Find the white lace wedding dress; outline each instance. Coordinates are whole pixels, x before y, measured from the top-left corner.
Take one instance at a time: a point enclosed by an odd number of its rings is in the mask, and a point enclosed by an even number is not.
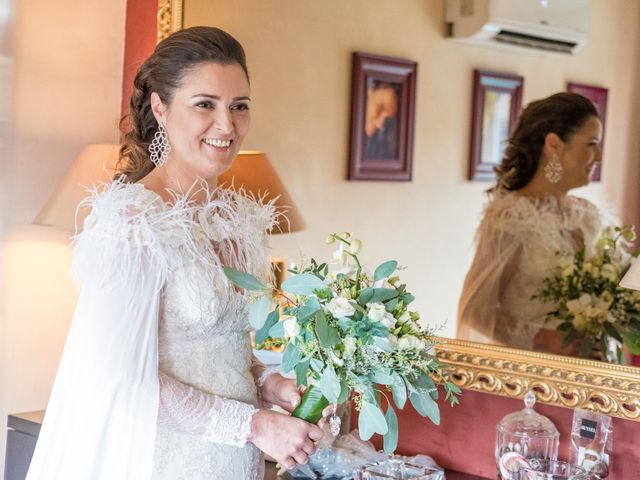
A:
[[[543,286],[543,279],[550,274],[558,259],[556,252],[574,253],[584,246],[591,248],[601,228],[601,215],[597,208],[587,200],[567,195],[560,200],[552,196],[536,199],[509,192],[499,192],[493,194],[484,212],[483,218],[476,234],[476,254],[465,280],[458,310],[458,329],[457,338],[527,349],[532,349],[534,336],[545,324],[545,318],[553,307],[530,298]],[[548,328],[553,328],[553,324],[546,324]]]
[[[250,431],[251,418],[258,405],[256,382],[264,369],[254,361],[250,347],[246,297],[231,286],[222,271],[223,265],[248,271],[263,279],[270,274],[266,250],[266,233],[274,224],[274,206],[262,205],[228,189],[211,192],[203,206],[190,202],[186,196],[175,196],[172,206],[164,202],[158,195],[140,185],[116,182],[93,194],[86,203],[93,208],[75,245],[74,273],[81,286],[79,300],[27,479],[145,480],[256,479],[264,477],[260,450],[246,441]]]

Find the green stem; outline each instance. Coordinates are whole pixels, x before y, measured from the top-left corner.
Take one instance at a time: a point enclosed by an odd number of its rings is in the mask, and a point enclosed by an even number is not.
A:
[[[307,389],[303,395],[301,402],[292,413],[292,416],[306,421],[310,423],[317,423],[322,417],[322,411],[329,405],[329,401],[323,396],[320,388],[312,385],[307,388]]]

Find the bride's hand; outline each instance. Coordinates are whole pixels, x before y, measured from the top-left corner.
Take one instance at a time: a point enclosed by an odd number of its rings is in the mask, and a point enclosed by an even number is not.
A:
[[[288,412],[293,411],[301,401],[301,396],[300,389],[297,388],[295,380],[284,377],[276,372],[268,377],[261,388],[261,393],[262,399],[266,402],[280,407]]]
[[[299,419],[271,410],[260,410],[252,416],[251,433],[248,440],[261,450],[270,455],[288,470],[294,468],[296,463],[307,464],[309,455],[315,453],[316,447],[314,442],[320,440],[324,432],[317,426]]]

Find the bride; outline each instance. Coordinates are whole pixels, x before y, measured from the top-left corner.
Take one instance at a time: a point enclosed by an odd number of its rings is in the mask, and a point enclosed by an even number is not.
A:
[[[553,310],[552,306],[530,299],[542,287],[543,281],[557,260],[556,252],[574,253],[580,248],[592,246],[601,229],[601,215],[597,208],[586,200],[567,194],[572,189],[587,185],[594,163],[601,160],[600,146],[602,126],[594,106],[588,99],[574,93],[558,93],[546,98],[530,103],[523,112],[516,128],[509,139],[502,163],[497,169],[498,183],[492,190],[476,235],[476,254],[465,280],[459,305],[457,338],[500,344],[518,348],[542,350],[556,353],[573,354],[572,348],[562,348],[560,333],[545,323],[546,315]]]
[[[260,204],[232,191],[216,189],[217,177],[229,168],[249,128],[250,90],[243,48],[232,36],[216,28],[196,27],[177,32],[160,43],[138,71],[130,104],[131,129],[125,136],[118,179],[92,194],[85,203],[92,210],[75,242],[74,275],[81,286],[79,300],[27,479],[112,479],[257,479],[263,476],[262,450],[289,468],[307,461],[323,431],[319,427],[260,406],[262,402],[290,410],[301,400],[294,382],[266,369],[251,356],[246,295],[233,289],[221,269],[228,265],[264,277],[269,275],[265,234],[274,224],[274,207]]]

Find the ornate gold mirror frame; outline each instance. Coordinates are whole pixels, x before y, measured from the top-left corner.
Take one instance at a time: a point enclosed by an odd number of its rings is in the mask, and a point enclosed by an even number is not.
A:
[[[584,408],[596,410],[608,415],[640,422],[640,368],[615,365],[599,362],[464,341],[439,338],[441,343],[437,350],[437,355],[443,363],[451,368],[453,381],[461,388],[514,398],[523,398],[529,389],[536,391],[539,402],[569,408]],[[158,41],[183,27],[183,12],[184,0],[158,0]]]
[[[183,0],[158,0],[157,25],[157,41],[159,42],[172,33],[183,28]]]
[[[534,389],[539,402],[563,407],[592,409],[614,417],[640,421],[640,368],[588,360],[528,351],[473,342],[440,338],[441,345],[437,349],[437,355],[442,363],[451,367],[452,381],[462,388],[514,398],[523,398],[527,391]]]

